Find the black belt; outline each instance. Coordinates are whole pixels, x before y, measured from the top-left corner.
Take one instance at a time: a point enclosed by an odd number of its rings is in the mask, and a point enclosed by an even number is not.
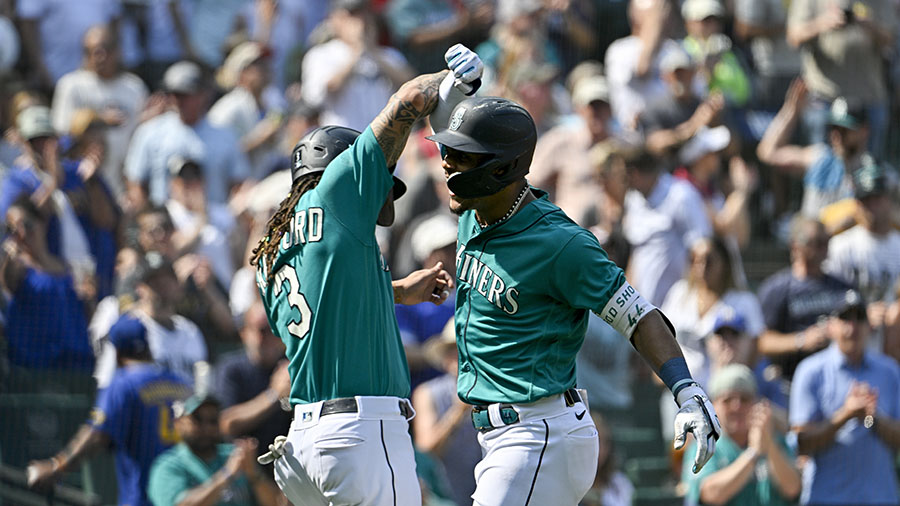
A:
[[[324,401],[321,408],[320,416],[324,416],[332,414],[349,413],[355,413],[359,410],[356,398],[341,398]],[[408,419],[412,416],[412,412],[407,401],[402,400],[398,401],[400,414]]]

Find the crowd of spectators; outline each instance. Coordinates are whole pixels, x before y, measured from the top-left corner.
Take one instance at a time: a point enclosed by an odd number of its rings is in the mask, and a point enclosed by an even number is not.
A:
[[[271,334],[247,259],[268,219],[290,187],[288,163],[293,145],[310,129],[330,123],[363,130],[400,84],[415,74],[441,70],[444,50],[457,41],[476,49],[486,66],[481,95],[503,95],[524,105],[536,121],[539,137],[529,179],[579,224],[593,232],[639,291],[669,317],[695,379],[712,395],[725,432],[714,458],[700,475],[672,473],[688,503],[900,502],[894,468],[900,441],[900,179],[894,166],[900,153],[900,1],[882,0],[0,0],[0,242],[0,384],[7,393],[18,375],[51,370],[93,376],[104,418],[91,420],[72,441],[116,448],[118,458],[134,460],[139,482],[155,505],[185,500],[277,504],[277,490],[251,458],[290,426],[284,346]],[[456,398],[452,298],[443,305],[398,306],[397,315],[411,371],[417,461],[426,504],[469,504],[478,453],[468,407]],[[410,190],[397,204],[395,226],[376,232],[394,276],[455,258],[456,217],[449,212],[439,152],[422,124],[411,136],[396,171]],[[634,490],[610,447],[616,427],[602,417],[633,407],[632,382],[647,375],[625,340],[593,314],[577,368],[602,435],[598,477],[584,504],[630,504]],[[191,384],[196,394],[161,397],[151,409],[171,414],[165,438],[141,449],[120,427],[140,390],[125,383],[150,380]],[[75,467],[70,451],[33,465],[36,487]],[[659,407],[665,434],[676,406],[665,395]]]

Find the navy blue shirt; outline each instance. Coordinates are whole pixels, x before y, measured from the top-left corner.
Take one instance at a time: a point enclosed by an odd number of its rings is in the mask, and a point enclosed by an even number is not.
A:
[[[86,317],[83,304],[78,298],[70,275],[55,275],[29,268],[6,307],[6,333],[10,362],[19,366],[36,369],[47,368],[92,371],[94,363],[94,354],[89,341]]]
[[[238,350],[222,356],[216,367],[216,396],[221,403],[223,409],[249,401],[268,388],[274,368],[262,368],[252,363],[244,350]],[[248,436],[256,438],[261,448],[265,448],[279,435],[286,435],[289,429],[292,418],[292,412],[286,412],[279,409],[268,416],[253,431],[239,436]]]
[[[190,385],[178,376],[151,363],[128,366],[117,370],[108,387],[100,392],[89,423],[95,429],[109,436],[115,449],[115,465],[120,505],[138,506],[151,504],[147,498],[146,491],[150,467],[155,458],[178,441],[173,425],[172,402],[186,398],[191,392]]]
[[[825,274],[818,278],[796,279],[788,267],[774,274],[762,283],[757,293],[767,328],[782,333],[792,333],[801,331],[816,323],[820,316],[829,315],[843,298],[844,294],[851,286],[838,278]],[[797,365],[807,354],[795,353],[772,362],[780,366],[786,379],[791,378]]]
[[[437,306],[430,302],[425,302],[412,305],[395,304],[395,312],[402,341],[405,346],[412,345],[422,346],[428,338],[441,333],[447,322],[454,316],[455,306],[455,293],[442,304]],[[412,389],[424,382],[439,376],[443,373],[427,365],[422,370],[410,370],[410,381]]]

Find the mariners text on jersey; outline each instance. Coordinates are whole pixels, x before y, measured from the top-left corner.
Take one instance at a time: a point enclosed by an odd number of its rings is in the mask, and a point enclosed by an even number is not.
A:
[[[463,265],[458,272],[459,281],[466,282],[475,287],[476,291],[483,296],[490,302],[509,315],[514,315],[518,312],[519,306],[517,298],[519,292],[488,266],[482,263],[471,254],[464,254],[465,246],[461,246],[457,251],[456,260],[457,265]]]

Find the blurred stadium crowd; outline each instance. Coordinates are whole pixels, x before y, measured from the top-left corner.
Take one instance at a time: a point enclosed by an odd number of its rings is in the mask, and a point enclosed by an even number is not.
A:
[[[171,453],[153,469],[172,482],[215,485],[217,468],[233,471],[218,493],[224,504],[269,504],[273,499],[256,480],[270,480],[251,460],[291,423],[282,405],[289,389],[281,345],[268,328],[247,257],[290,185],[288,165],[293,144],[313,127],[332,123],[363,130],[401,83],[419,73],[441,70],[445,48],[459,41],[475,49],[487,66],[480,94],[505,96],[523,104],[535,119],[540,135],[529,178],[575,221],[594,232],[637,289],[670,317],[695,379],[712,395],[726,432],[714,458],[698,477],[681,471],[681,456],[670,451],[674,403],[622,337],[593,315],[576,368],[602,435],[596,484],[582,504],[789,504],[798,502],[897,503],[896,457],[900,439],[900,199],[894,163],[900,154],[899,2],[895,0],[0,0],[0,241],[0,490],[0,504],[29,504],[23,472],[29,462],[85,494],[57,499],[114,502],[116,485],[108,456],[74,465],[59,454],[81,424],[106,435],[124,459],[123,437],[142,426],[124,416],[113,422],[86,413],[128,360],[152,361],[195,388],[191,402],[179,404],[169,438],[183,453],[217,440],[230,441],[202,478]],[[396,308],[413,383],[414,433],[426,505],[469,504],[479,452],[467,407],[455,395],[456,354],[449,303]],[[437,261],[455,264],[456,217],[449,213],[439,152],[423,124],[411,137],[396,172],[409,186],[392,228],[378,230],[380,244],[396,278]],[[135,352],[135,334],[146,340],[150,356]],[[175,499],[151,492],[156,505]]]

